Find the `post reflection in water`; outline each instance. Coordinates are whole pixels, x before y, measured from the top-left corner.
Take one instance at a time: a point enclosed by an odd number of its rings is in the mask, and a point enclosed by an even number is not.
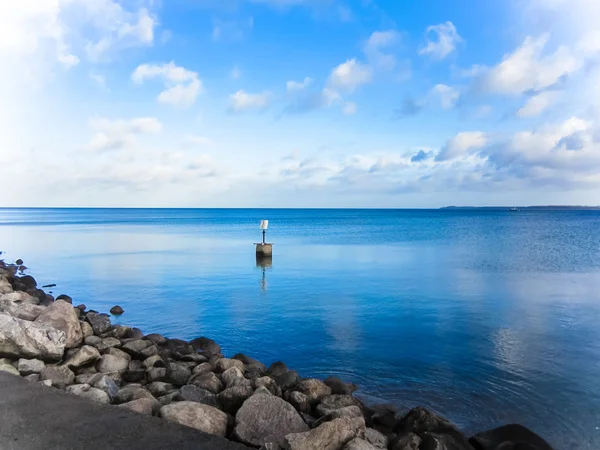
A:
[[[272,257],[266,256],[262,256],[256,255],[256,266],[262,269],[262,277],[260,282],[260,286],[262,291],[266,291],[268,286],[266,276],[266,272],[267,268],[272,268]]]

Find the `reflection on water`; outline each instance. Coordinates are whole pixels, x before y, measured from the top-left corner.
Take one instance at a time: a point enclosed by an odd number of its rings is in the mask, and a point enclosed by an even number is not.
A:
[[[0,229],[6,258],[22,257],[40,284],[56,283],[55,294],[66,293],[91,308],[107,311],[118,302],[127,312],[115,321],[141,326],[142,330],[188,339],[204,334],[218,341],[227,355],[242,351],[269,364],[279,358],[307,377],[336,374],[360,385],[362,394],[395,402],[401,408],[424,404],[449,417],[470,432],[510,422],[523,423],[548,438],[557,449],[600,449],[600,249],[600,212],[506,212],[290,210],[0,210]],[[257,219],[270,218],[269,232],[278,242],[276,261],[255,259],[253,244]]]

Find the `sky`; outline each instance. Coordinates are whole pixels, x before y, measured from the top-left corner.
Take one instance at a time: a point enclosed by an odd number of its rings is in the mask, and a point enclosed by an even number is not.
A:
[[[426,208],[456,205],[600,204],[600,28],[593,22],[600,14],[598,0],[22,0],[0,3],[0,178],[5,186],[1,206],[196,207],[359,207]]]

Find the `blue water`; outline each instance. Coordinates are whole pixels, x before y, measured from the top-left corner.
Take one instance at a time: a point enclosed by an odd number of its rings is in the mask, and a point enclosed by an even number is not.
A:
[[[7,261],[21,257],[40,284],[57,283],[54,294],[67,293],[90,308],[105,311],[117,303],[126,310],[120,321],[143,329],[185,339],[206,335],[220,342],[226,355],[241,351],[269,363],[281,359],[305,376],[337,375],[360,384],[362,395],[393,402],[403,409],[415,405],[429,406],[472,432],[510,422],[524,423],[548,439],[558,449],[600,449],[600,212],[586,211],[444,211],[310,210],[154,210],[0,209],[0,247]],[[270,219],[269,239],[275,243],[272,267],[257,267],[252,243],[260,240],[259,219]]]

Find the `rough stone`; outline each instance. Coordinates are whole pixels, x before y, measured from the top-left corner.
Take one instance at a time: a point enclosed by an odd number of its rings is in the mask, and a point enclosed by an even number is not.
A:
[[[166,380],[167,370],[166,368],[158,368],[154,367],[147,371],[147,377],[150,382],[158,381],[162,381]]]
[[[111,355],[116,357],[120,359],[126,360],[128,364],[132,360],[131,356],[127,353],[120,349],[115,347],[111,347],[103,354],[107,355]]]
[[[176,390],[172,384],[158,381],[147,384],[146,389],[155,397],[160,397],[168,394]]]
[[[32,374],[39,374],[44,369],[45,365],[43,361],[36,359],[26,359],[22,358],[18,360],[18,365],[17,367],[19,372],[22,376],[26,376]]]
[[[271,395],[267,390],[267,394],[256,393],[246,400],[236,414],[236,424],[233,432],[236,439],[248,445],[259,446],[271,442],[283,447],[285,436],[291,433],[301,433],[308,430],[308,426],[293,406],[278,397]]]
[[[126,371],[129,365],[130,360],[109,354],[103,354],[96,367],[98,372],[105,373],[115,372],[122,373]]]
[[[35,373],[23,377],[25,379],[32,382],[36,382],[40,381],[40,374]]]
[[[365,432],[365,439],[371,444],[377,448],[387,449],[388,445],[388,438],[382,433],[372,428],[367,428]]]
[[[211,372],[215,369],[214,368],[212,364],[208,362],[204,362],[199,364],[192,370],[192,374],[195,375],[200,373]]]
[[[187,384],[187,380],[191,377],[191,370],[187,367],[179,363],[172,362],[167,365],[166,380],[174,385],[179,387]]]
[[[40,359],[47,362],[58,361],[62,358],[65,347],[65,333],[45,325],[19,319],[6,315],[0,313],[0,356],[5,356],[17,358]]]
[[[102,338],[99,337],[94,335],[92,335],[84,338],[84,344],[93,346],[97,348],[102,342]],[[85,323],[91,328],[91,327],[86,321]]]
[[[242,361],[245,366],[252,366],[259,369],[261,372],[266,373],[267,369],[267,367],[261,362],[253,358],[241,353],[238,353],[232,357],[232,359],[236,359]]]
[[[217,361],[215,365],[215,370],[217,373],[221,373],[233,367],[237,367],[243,375],[243,373],[246,370],[242,361],[236,359],[222,358]]]
[[[215,394],[217,394],[224,389],[222,383],[219,379],[214,373],[210,372],[204,372],[192,376],[188,381],[188,383],[207,390]]]
[[[115,399],[119,391],[119,387],[111,377],[103,374],[96,374],[89,380],[88,384],[96,388],[101,390],[107,394],[111,400],[111,401]]]
[[[75,375],[68,367],[64,366],[47,366],[41,371],[40,376],[42,381],[46,380],[50,380],[53,386],[61,389],[65,389],[69,385],[73,384],[75,380]]]
[[[0,371],[3,372],[9,373],[13,375],[20,376],[20,374],[18,370],[13,366],[9,364],[0,364]]]
[[[158,401],[162,406],[170,404],[173,402],[178,400],[178,393],[179,392],[175,391],[160,397],[157,399]]]
[[[66,388],[66,392],[75,395],[83,397],[89,400],[94,401],[100,403],[109,404],[110,400],[109,396],[103,391],[99,389],[92,387],[87,384],[82,384],[78,385],[71,385]]]
[[[317,428],[311,430],[303,433],[286,434],[284,448],[291,450],[341,450],[348,442],[364,433],[365,425],[363,418],[343,418],[324,423]]]
[[[184,401],[191,401],[204,404],[218,408],[220,406],[217,396],[209,391],[198,387],[193,385],[185,385],[180,388],[176,397],[177,400]]]
[[[65,348],[74,348],[81,344],[83,336],[78,317],[72,305],[62,300],[58,300],[46,308],[37,318],[34,323],[47,325],[52,327],[65,333]]]
[[[338,409],[334,410],[322,416],[314,423],[313,427],[318,427],[322,423],[330,421],[334,419],[341,418],[352,418],[363,417],[362,411],[359,407],[355,406],[348,406]]]
[[[270,393],[274,395],[281,396],[283,391],[281,389],[272,378],[268,376],[258,378],[254,379],[253,384],[255,388],[264,387],[268,389]]]
[[[112,337],[108,337],[103,339],[102,339],[99,344],[95,345],[98,350],[102,353],[104,353],[108,351],[113,348],[121,347],[121,343],[119,339]]]
[[[200,337],[190,341],[190,343],[196,351],[201,352],[205,352],[211,355],[218,354],[221,352],[221,347],[216,342],[211,339],[204,337]]]
[[[154,355],[147,358],[143,360],[143,366],[148,370],[155,367],[160,368],[166,368],[166,364],[162,357],[158,355]]]
[[[148,398],[143,398],[135,400],[129,402],[118,405],[118,406],[129,410],[135,412],[142,414],[148,415],[152,415],[156,402]]]
[[[319,417],[326,415],[334,411],[345,407],[352,406],[356,406],[360,407],[361,405],[360,401],[353,397],[349,395],[330,395],[323,398],[320,404],[316,407],[316,411]]]
[[[286,400],[299,411],[305,413],[310,413],[311,409],[310,401],[306,395],[297,391],[291,391],[287,396]]]
[[[324,384],[325,384],[331,388],[332,394],[350,395],[357,390],[357,386],[352,383],[347,383],[336,377],[330,376],[324,380]]]
[[[422,407],[412,408],[405,416],[403,416],[394,429],[395,433],[410,432],[417,434],[422,440],[421,447],[427,447],[427,450],[443,450],[448,441],[452,441],[457,450],[472,449],[467,439],[458,429],[455,425],[446,419]],[[424,433],[430,433],[426,440]]]
[[[274,375],[274,379],[278,386],[280,386],[283,391],[287,390],[294,386],[298,381],[299,377],[296,371],[289,371],[283,373],[279,375]]]
[[[160,410],[160,416],[168,420],[190,427],[195,428],[206,433],[221,436],[226,436],[228,419],[225,413],[213,407],[199,403],[183,401],[163,406]]]
[[[71,356],[63,364],[72,369],[76,369],[86,365],[91,364],[101,358],[99,351],[94,347],[85,345],[80,348]]]
[[[82,374],[76,375],[75,380],[75,384],[90,384],[89,381],[97,374],[89,373],[84,373],[86,374]]]
[[[243,374],[238,367],[232,367],[222,372],[221,378],[226,387],[228,388],[244,383],[249,381],[245,379]]]
[[[61,300],[66,302],[70,304],[72,304],[72,298],[69,296],[64,294],[60,294],[56,299],[57,300]]]
[[[93,336],[93,330],[91,326],[88,322],[82,321],[81,320],[80,325],[81,329],[84,340],[89,337]]]
[[[17,292],[12,292],[5,294],[0,295],[0,303],[12,303],[16,305],[25,305],[23,304],[39,305],[40,302],[38,297],[30,295],[29,293],[20,291],[15,291]]]
[[[248,399],[254,392],[253,388],[247,385],[238,385],[226,389],[219,393],[218,398],[221,405],[224,411],[230,414],[235,414],[240,408],[246,399]]]
[[[510,424],[476,434],[469,441],[475,449],[480,450],[513,449],[515,450],[523,448],[525,450],[552,450],[551,446],[543,439],[535,433],[522,425]]]
[[[125,403],[142,398],[147,398],[155,400],[155,399],[149,391],[141,387],[131,386],[125,386],[117,392],[117,394],[114,399],[114,403],[119,404]]]
[[[286,363],[280,362],[282,361],[278,361],[271,364],[267,371],[270,376],[275,377],[276,377],[281,375],[287,372],[289,372],[289,370],[285,364]]]
[[[343,450],[376,450],[376,447],[375,447],[371,444],[365,440],[359,438],[355,438],[346,444],[343,448]]]
[[[142,381],[145,376],[145,369],[142,361],[136,360],[132,360],[129,364],[127,371],[123,373],[123,378],[125,381],[132,382]]]
[[[473,447],[465,440],[459,436],[447,434],[439,434],[426,432],[421,435],[421,443],[419,447],[420,450],[473,450]]]
[[[109,331],[111,327],[111,323],[110,318],[93,312],[88,312],[86,315],[86,319],[91,325],[95,335],[100,336]]]
[[[45,307],[29,303],[16,303],[9,301],[0,301],[0,313],[6,314],[17,318],[29,321],[35,321],[39,316],[45,309]]]
[[[370,417],[373,424],[383,427],[391,430],[395,425],[397,421],[396,419],[397,411],[395,406],[387,404],[378,404],[368,408]]]
[[[122,349],[133,357],[140,358],[140,352],[149,347],[154,345],[153,343],[147,340],[133,340],[135,341],[128,342],[122,346]]]
[[[124,311],[122,307],[118,305],[114,305],[110,310],[110,313],[114,315],[120,315],[124,313]]]
[[[163,336],[159,334],[153,333],[152,334],[146,335],[145,338],[146,339],[152,342],[157,345],[165,345],[167,341],[167,339]]]

